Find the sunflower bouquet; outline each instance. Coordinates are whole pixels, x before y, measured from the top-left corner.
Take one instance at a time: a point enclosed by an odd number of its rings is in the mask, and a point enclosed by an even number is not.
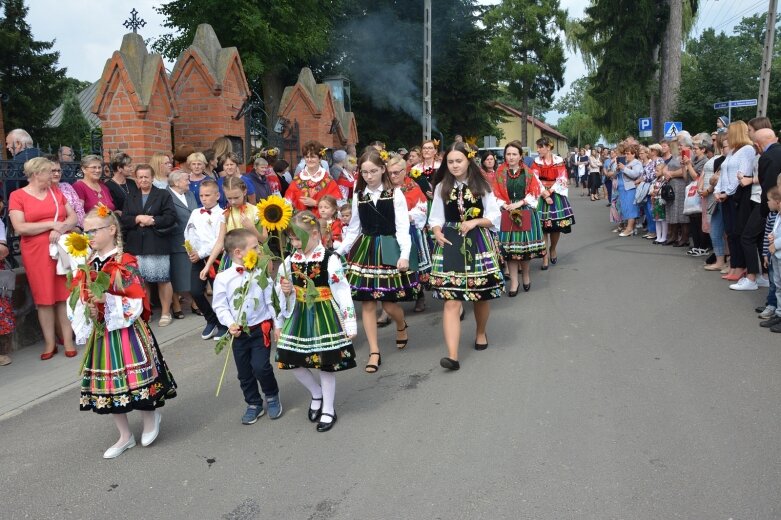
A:
[[[74,312],[79,301],[86,303],[90,297],[99,298],[107,291],[110,283],[110,278],[108,274],[102,271],[94,271],[87,260],[90,253],[89,244],[89,238],[86,234],[71,232],[66,236],[64,246],[69,255],[81,260],[75,272],[67,274],[68,283],[71,292],[67,303]],[[90,322],[89,308],[84,304],[85,319]]]

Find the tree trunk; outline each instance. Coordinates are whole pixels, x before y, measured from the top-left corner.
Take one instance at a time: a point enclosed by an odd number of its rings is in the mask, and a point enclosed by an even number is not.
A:
[[[661,135],[664,122],[670,121],[676,109],[681,79],[681,63],[683,0],[667,0],[669,7],[669,19],[661,49],[660,57],[661,61],[659,100],[659,118],[658,123]]]
[[[660,48],[658,45],[653,52],[653,60],[657,67],[654,75],[653,82],[654,88],[651,89],[649,104],[649,115],[652,119],[652,138],[655,142],[659,142],[661,140],[663,128],[663,124],[660,120],[659,105],[660,79],[659,58],[660,52]]]
[[[264,108],[267,114],[268,119],[266,123],[267,128],[273,129],[277,119],[280,106],[279,107],[284,88],[280,74],[276,72],[267,72],[262,75],[261,82],[263,93]]]
[[[527,142],[528,130],[528,95],[524,95],[522,102],[521,140],[523,146],[529,147],[529,143]]]
[[[6,160],[6,153],[5,140],[6,136],[4,128],[3,114],[2,105],[2,99],[0,99],[0,139],[2,139],[2,150],[0,150],[0,160]]]

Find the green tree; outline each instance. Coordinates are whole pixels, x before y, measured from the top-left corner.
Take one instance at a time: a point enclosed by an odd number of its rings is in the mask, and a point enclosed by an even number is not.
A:
[[[63,103],[63,113],[61,122],[56,131],[56,138],[59,144],[70,146],[76,148],[89,148],[89,140],[91,128],[87,120],[81,110],[78,100],[74,91],[70,90],[66,93]]]
[[[501,80],[507,83],[508,91],[521,102],[523,117],[527,118],[529,99],[552,99],[555,91],[563,86],[563,76],[565,59],[563,43],[559,35],[564,29],[567,17],[566,11],[562,10],[558,0],[504,0],[487,10],[482,20],[491,31],[490,48],[494,61],[497,65]],[[527,141],[527,126],[522,125],[522,141]]]
[[[710,131],[715,128],[716,116],[727,114],[727,110],[717,112],[713,108],[713,103],[738,99],[756,98],[758,88],[757,71],[761,68],[764,37],[766,26],[766,14],[745,17],[736,27],[734,35],[727,35],[723,32],[717,33],[712,29],[705,30],[700,37],[687,41],[686,49],[682,57],[682,81],[676,120],[682,121],[685,128],[695,131]],[[781,115],[781,43],[778,39],[778,28],[777,33],[768,104],[768,116],[777,120]],[[732,109],[733,119],[749,119],[755,115],[755,107]]]
[[[262,2],[257,0],[170,0],[156,9],[167,18],[164,26],[177,32],[162,36],[153,43],[153,48],[170,59],[175,59],[192,41],[198,25],[202,23],[210,23],[224,47],[234,46],[238,48],[248,80],[253,87],[261,86],[267,114],[272,118],[276,115],[282,93],[287,81],[296,77],[301,66],[306,62],[322,54],[328,49],[333,20],[342,9],[342,0],[279,0],[271,2]]]
[[[29,132],[36,141],[43,140],[46,133],[45,126],[51,112],[60,102],[65,74],[65,69],[56,67],[60,53],[51,51],[54,42],[36,41],[26,20],[28,10],[24,5],[23,0],[0,0],[3,12],[0,24],[0,92],[8,98],[3,104],[4,128],[9,131],[15,128],[23,128]]]

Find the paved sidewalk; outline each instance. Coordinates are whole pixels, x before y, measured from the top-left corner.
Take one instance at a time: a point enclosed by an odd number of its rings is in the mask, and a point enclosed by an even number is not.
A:
[[[16,415],[40,400],[75,388],[79,380],[79,369],[85,348],[79,347],[79,355],[73,358],[66,358],[62,350],[50,360],[41,361],[39,356],[43,351],[43,344],[36,344],[11,353],[12,364],[0,368],[0,420]],[[204,318],[190,313],[185,309],[185,319],[175,320],[168,327],[158,328],[156,318],[152,322],[152,328],[161,348],[196,330],[201,330],[205,325]]]

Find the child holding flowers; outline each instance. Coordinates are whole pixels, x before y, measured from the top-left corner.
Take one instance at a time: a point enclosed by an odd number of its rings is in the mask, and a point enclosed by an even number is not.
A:
[[[247,185],[240,177],[225,177],[223,187],[228,204],[223,213],[224,221],[220,226],[219,234],[213,248],[200,273],[201,280],[206,280],[212,266],[223,250],[223,244],[227,233],[235,229],[244,229],[250,232],[260,241],[264,241],[268,235],[262,227],[258,231],[259,215],[258,208],[253,204],[247,204]],[[231,259],[230,255],[224,255],[219,270],[223,270],[229,266]]]
[[[239,380],[247,407],[241,422],[246,425],[254,424],[265,413],[259,386],[265,395],[270,419],[278,419],[282,414],[282,406],[279,397],[279,389],[270,361],[271,337],[274,315],[272,300],[273,282],[267,279],[264,269],[258,269],[258,234],[248,229],[239,228],[230,231],[225,235],[224,250],[230,255],[232,262],[231,266],[218,274],[214,280],[212,305],[219,320],[233,338],[232,347]]]
[[[360,174],[353,197],[352,219],[345,232],[343,243],[337,250],[340,254],[348,253],[347,279],[351,286],[354,299],[362,302],[363,323],[370,349],[369,362],[365,368],[366,372],[375,373],[381,364],[377,333],[376,309],[378,301],[382,302],[382,308],[395,321],[397,331],[396,344],[399,349],[405,348],[408,342],[407,326],[403,310],[396,302],[416,300],[420,287],[417,274],[409,272],[409,259],[412,245],[409,230],[410,223],[406,200],[401,191],[393,186],[381,154],[388,154],[370,148],[359,158]],[[372,362],[372,356],[376,356],[376,363]]]
[[[311,422],[317,422],[317,432],[324,432],[331,429],[337,418],[334,407],[335,389],[335,372],[356,367],[355,354],[351,340],[357,334],[357,324],[350,286],[346,280],[339,255],[326,249],[321,242],[320,227],[313,213],[304,210],[293,217],[293,225],[288,230],[294,253],[286,259],[284,268],[279,272],[276,286],[281,304],[281,311],[276,320],[277,360],[280,369],[291,369],[297,380],[308,389],[311,395],[308,417]],[[310,369],[320,369],[319,385]],[[307,296],[314,288],[316,295]],[[299,236],[306,234],[306,241]]]
[[[144,447],[150,445],[158,436],[161,417],[157,409],[165,404],[165,400],[176,396],[176,384],[164,360],[154,336],[147,323],[151,311],[135,257],[123,252],[121,229],[115,214],[101,204],[90,211],[84,219],[84,235],[72,233],[67,241],[70,253],[78,257],[86,257],[88,243],[94,252],[86,265],[81,266],[73,279],[70,303],[80,298],[90,313],[92,330],[82,364],[80,410],[91,410],[99,414],[111,414],[120,435],[119,440],[104,453],[103,458],[114,458],[137,444],[130,430],[127,413],[133,410],[141,410],[144,426],[141,442]]]
[[[486,327],[490,311],[488,300],[500,297],[504,289],[504,281],[492,231],[498,228],[501,216],[498,203],[487,180],[483,177],[477,164],[472,160],[477,152],[464,143],[456,142],[448,148],[446,158],[436,175],[441,181],[434,187],[434,196],[429,222],[437,244],[432,255],[433,266],[430,278],[434,298],[446,300],[443,315],[443,326],[448,355],[440,360],[440,366],[452,370],[459,370],[458,351],[460,336],[460,323],[461,301],[473,301],[476,324],[475,350],[487,349]]]

